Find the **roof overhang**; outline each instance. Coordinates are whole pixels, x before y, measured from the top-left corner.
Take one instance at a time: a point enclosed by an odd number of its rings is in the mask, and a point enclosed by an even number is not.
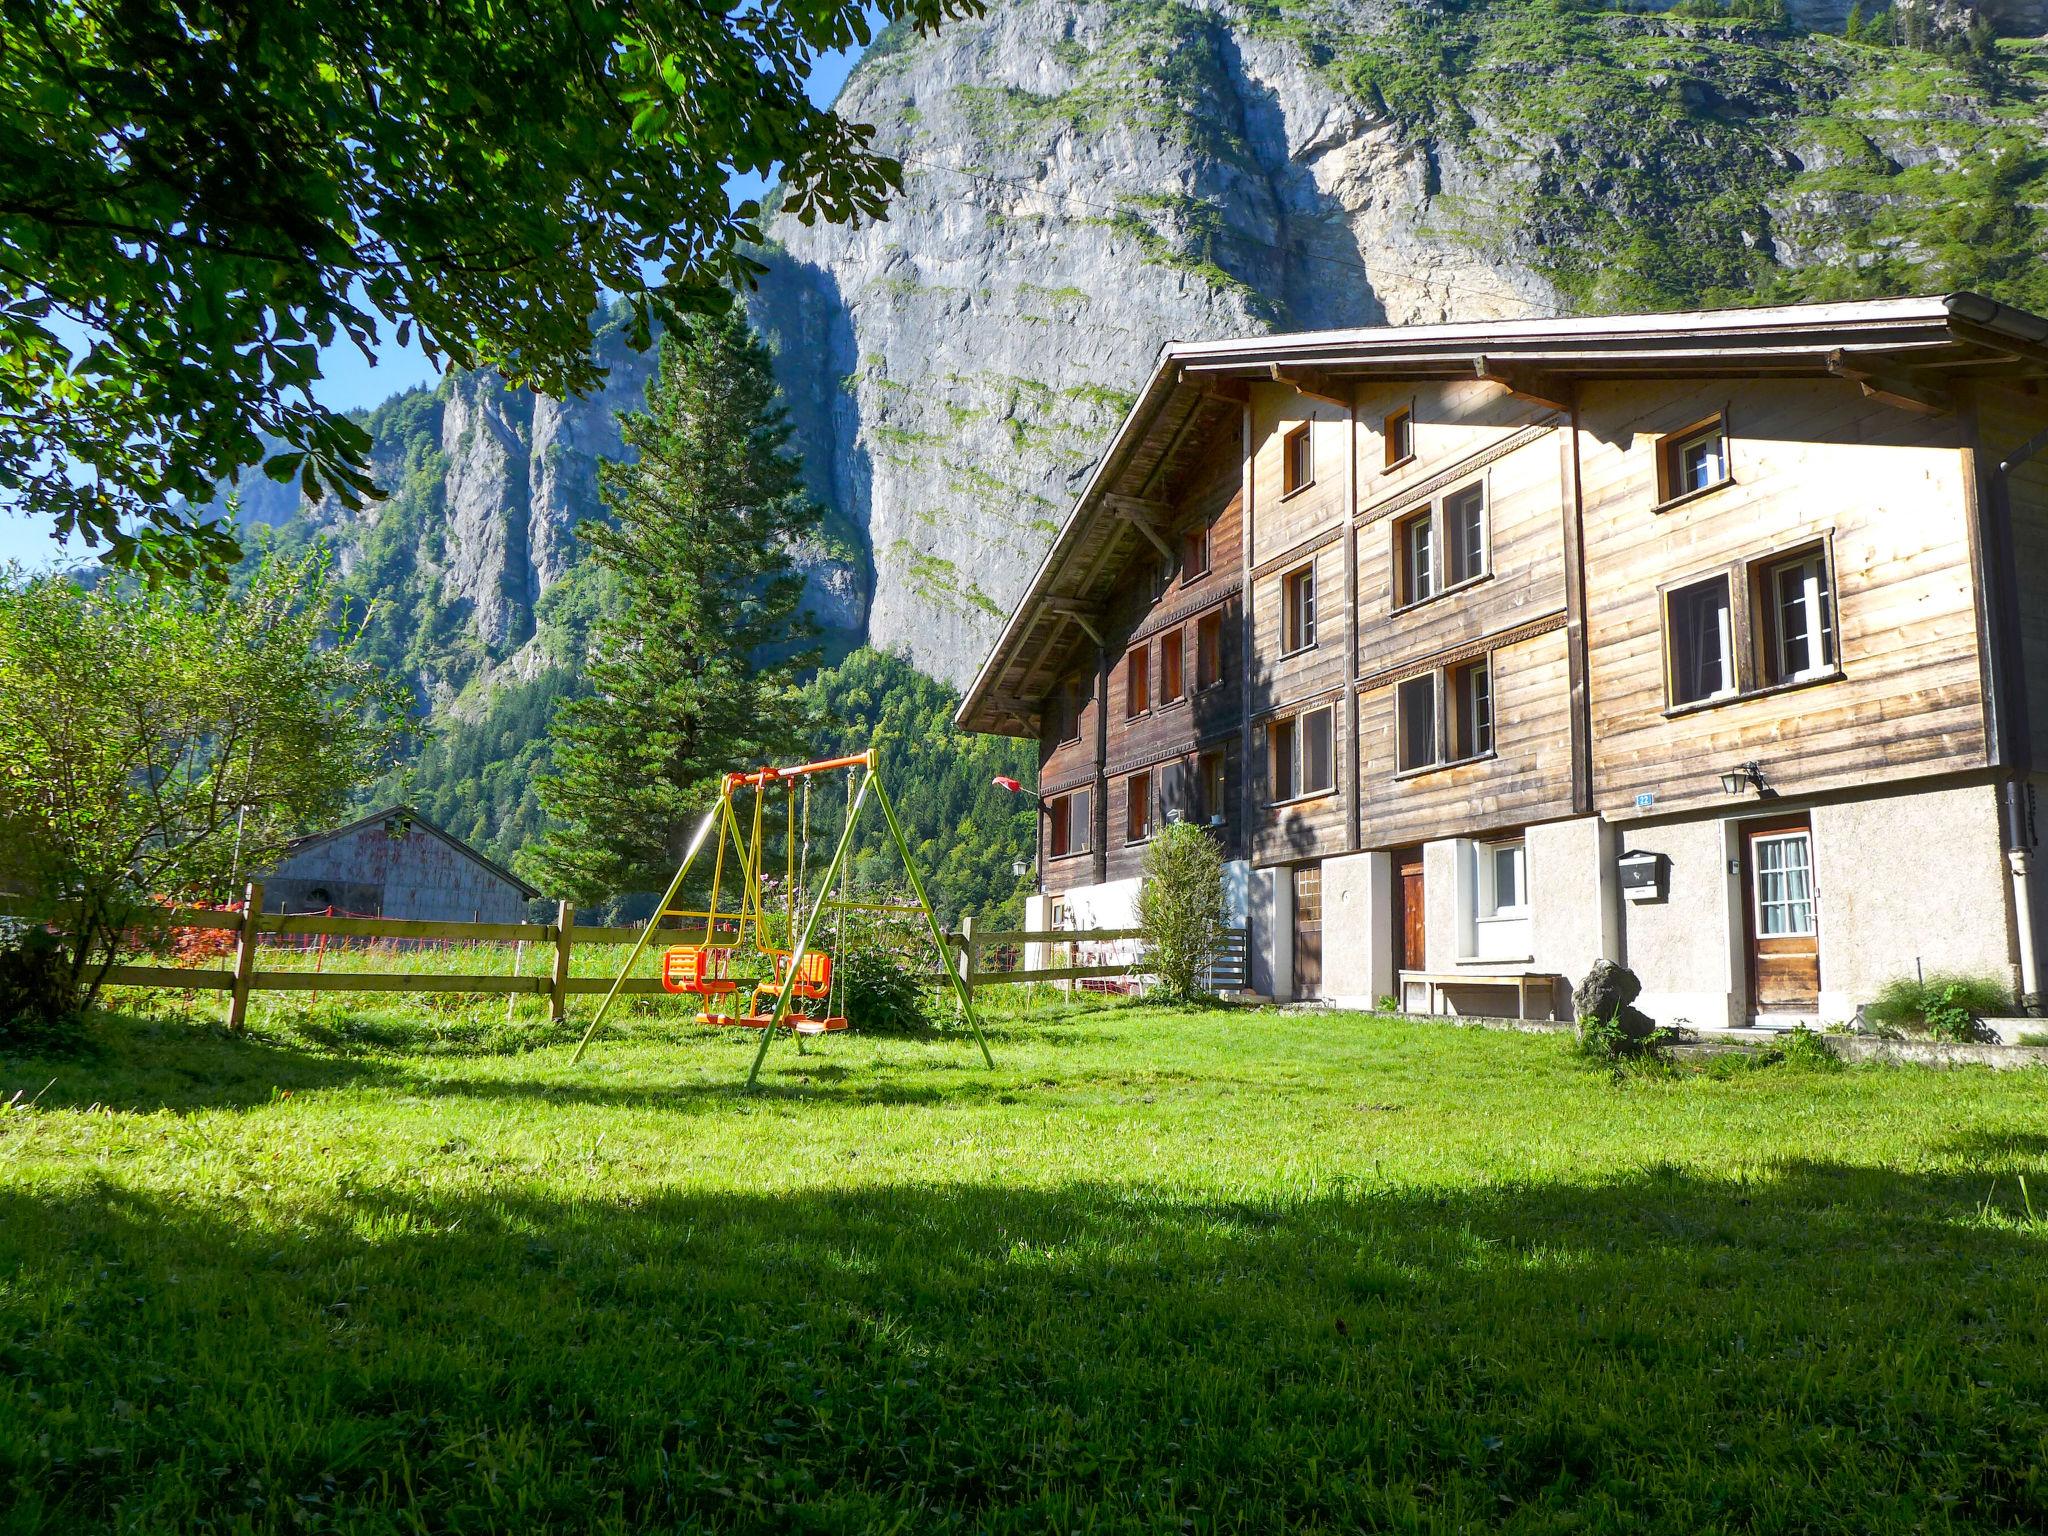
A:
[[[999,734],[1034,735],[1044,698],[1138,546],[1149,542],[1131,514],[1178,458],[1203,446],[1188,439],[1201,418],[1236,411],[1254,383],[1278,383],[1341,401],[1347,388],[1371,381],[1491,379],[1534,399],[1554,398],[1581,380],[1742,376],[1839,377],[1859,382],[1867,393],[1910,408],[1943,409],[1946,386],[1959,377],[2048,377],[2048,320],[1969,291],[1940,296],[1673,313],[1496,321],[1274,334],[1210,342],[1172,342],[1162,348],[1149,378],[1088,480],[954,716],[963,729]]]

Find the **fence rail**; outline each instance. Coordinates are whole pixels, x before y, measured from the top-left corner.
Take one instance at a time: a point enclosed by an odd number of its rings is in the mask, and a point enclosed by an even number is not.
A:
[[[1018,946],[1061,947],[1140,940],[1143,931],[1136,928],[1076,930],[977,930],[971,918],[964,921],[959,932],[947,936],[958,952],[962,978],[970,991],[978,986],[1138,978],[1148,973],[1141,952],[1127,961],[1076,965],[1071,951],[1057,964],[1028,968],[1022,965],[987,967],[981,962],[991,951],[1006,950],[1019,958]],[[1249,983],[1249,935],[1245,927],[1225,928],[1223,941],[1204,969],[1202,982],[1211,991],[1244,989]]]
[[[263,883],[250,883],[241,912],[192,907],[171,909],[163,917],[170,928],[222,931],[236,936],[229,969],[139,964],[111,966],[104,979],[109,985],[228,993],[230,1030],[246,1027],[250,995],[260,992],[363,993],[453,993],[548,997],[553,1020],[563,1021],[569,997],[604,993],[613,984],[607,976],[573,977],[568,973],[576,945],[627,946],[640,938],[641,927],[577,925],[571,904],[559,903],[555,924],[446,921],[263,912]],[[553,955],[547,975],[438,974],[386,971],[351,972],[262,969],[257,962],[265,940],[282,936],[397,941],[431,940],[531,944]],[[1145,975],[1142,953],[1119,962],[1077,963],[1070,946],[1137,941],[1141,929],[977,930],[971,918],[946,937],[966,988],[1040,982],[1104,981]],[[1247,985],[1247,932],[1231,927],[1204,977],[1213,991]],[[983,959],[1000,950],[1021,961],[1028,945],[1068,949],[1060,963],[1035,968],[984,966]],[[659,977],[630,977],[621,984],[621,995],[654,995],[664,990]]]

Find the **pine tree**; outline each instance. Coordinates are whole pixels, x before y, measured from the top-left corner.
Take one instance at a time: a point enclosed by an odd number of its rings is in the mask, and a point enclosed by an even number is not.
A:
[[[645,412],[621,417],[622,438],[638,458],[601,466],[600,493],[612,520],[584,522],[578,535],[612,590],[595,628],[587,694],[561,702],[550,725],[555,769],[537,781],[539,799],[555,825],[521,860],[537,882],[586,906],[666,885],[724,770],[774,760],[799,747],[806,733],[797,679],[816,664],[811,621],[799,610],[804,581],[791,564],[795,546],[818,529],[821,511],[805,493],[766,353],[736,302],[717,313],[680,320],[665,333]]]

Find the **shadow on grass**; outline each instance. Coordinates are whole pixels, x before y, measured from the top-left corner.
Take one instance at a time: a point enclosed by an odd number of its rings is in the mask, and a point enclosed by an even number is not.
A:
[[[48,1108],[99,1106],[128,1111],[232,1109],[267,1103],[284,1094],[394,1081],[403,1075],[391,1065],[307,1047],[290,1039],[253,1033],[237,1036],[216,1025],[132,1020],[118,1015],[95,1018],[77,1049],[56,1055],[0,1054],[0,1101],[19,1091]]]
[[[1108,1185],[859,1187],[835,1192],[560,1199],[518,1193],[438,1194],[432,1181],[350,1189],[323,1206],[210,1211],[112,1185],[0,1196],[0,1483],[12,1530],[200,1527],[399,1529],[425,1511],[435,1530],[674,1528],[759,1531],[1390,1528],[1572,1530],[2035,1528],[2048,1517],[2044,1246],[2039,1228],[1980,1215],[1982,1175],[1911,1175],[1813,1160],[1743,1183],[1659,1168],[1616,1181],[1431,1192],[1344,1185],[1298,1201],[1185,1200]]]

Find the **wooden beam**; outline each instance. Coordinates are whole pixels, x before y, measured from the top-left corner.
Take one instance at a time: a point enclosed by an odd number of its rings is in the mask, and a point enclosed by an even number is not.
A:
[[[1183,365],[1180,371],[1179,381],[1182,385],[1197,388],[1205,397],[1241,405],[1249,402],[1250,395],[1250,381],[1206,373]]]
[[[1174,551],[1160,530],[1160,525],[1170,514],[1171,508],[1166,503],[1108,493],[1103,496],[1102,504],[1112,515],[1136,528],[1155,548],[1161,555],[1170,561],[1174,558]]]
[[[1572,388],[1569,382],[1553,374],[1541,370],[1526,368],[1480,355],[1473,359],[1474,377],[1496,384],[1515,397],[1558,411],[1569,411]]]
[[[1040,601],[1046,611],[1059,615],[1076,623],[1098,647],[1105,644],[1099,626],[1104,618],[1101,610],[1072,599],[1050,597]]]
[[[1329,392],[1330,387],[1323,374],[1312,372],[1288,372],[1277,363],[1270,365],[1269,373],[1274,382],[1282,384],[1313,400],[1348,410],[1352,401]]]
[[[1858,367],[1839,348],[1829,353],[1826,360],[1829,374],[1857,383],[1865,397],[1919,414],[1930,415],[1954,414],[1956,408],[1953,398],[1943,387],[1900,374],[1878,374]]]

